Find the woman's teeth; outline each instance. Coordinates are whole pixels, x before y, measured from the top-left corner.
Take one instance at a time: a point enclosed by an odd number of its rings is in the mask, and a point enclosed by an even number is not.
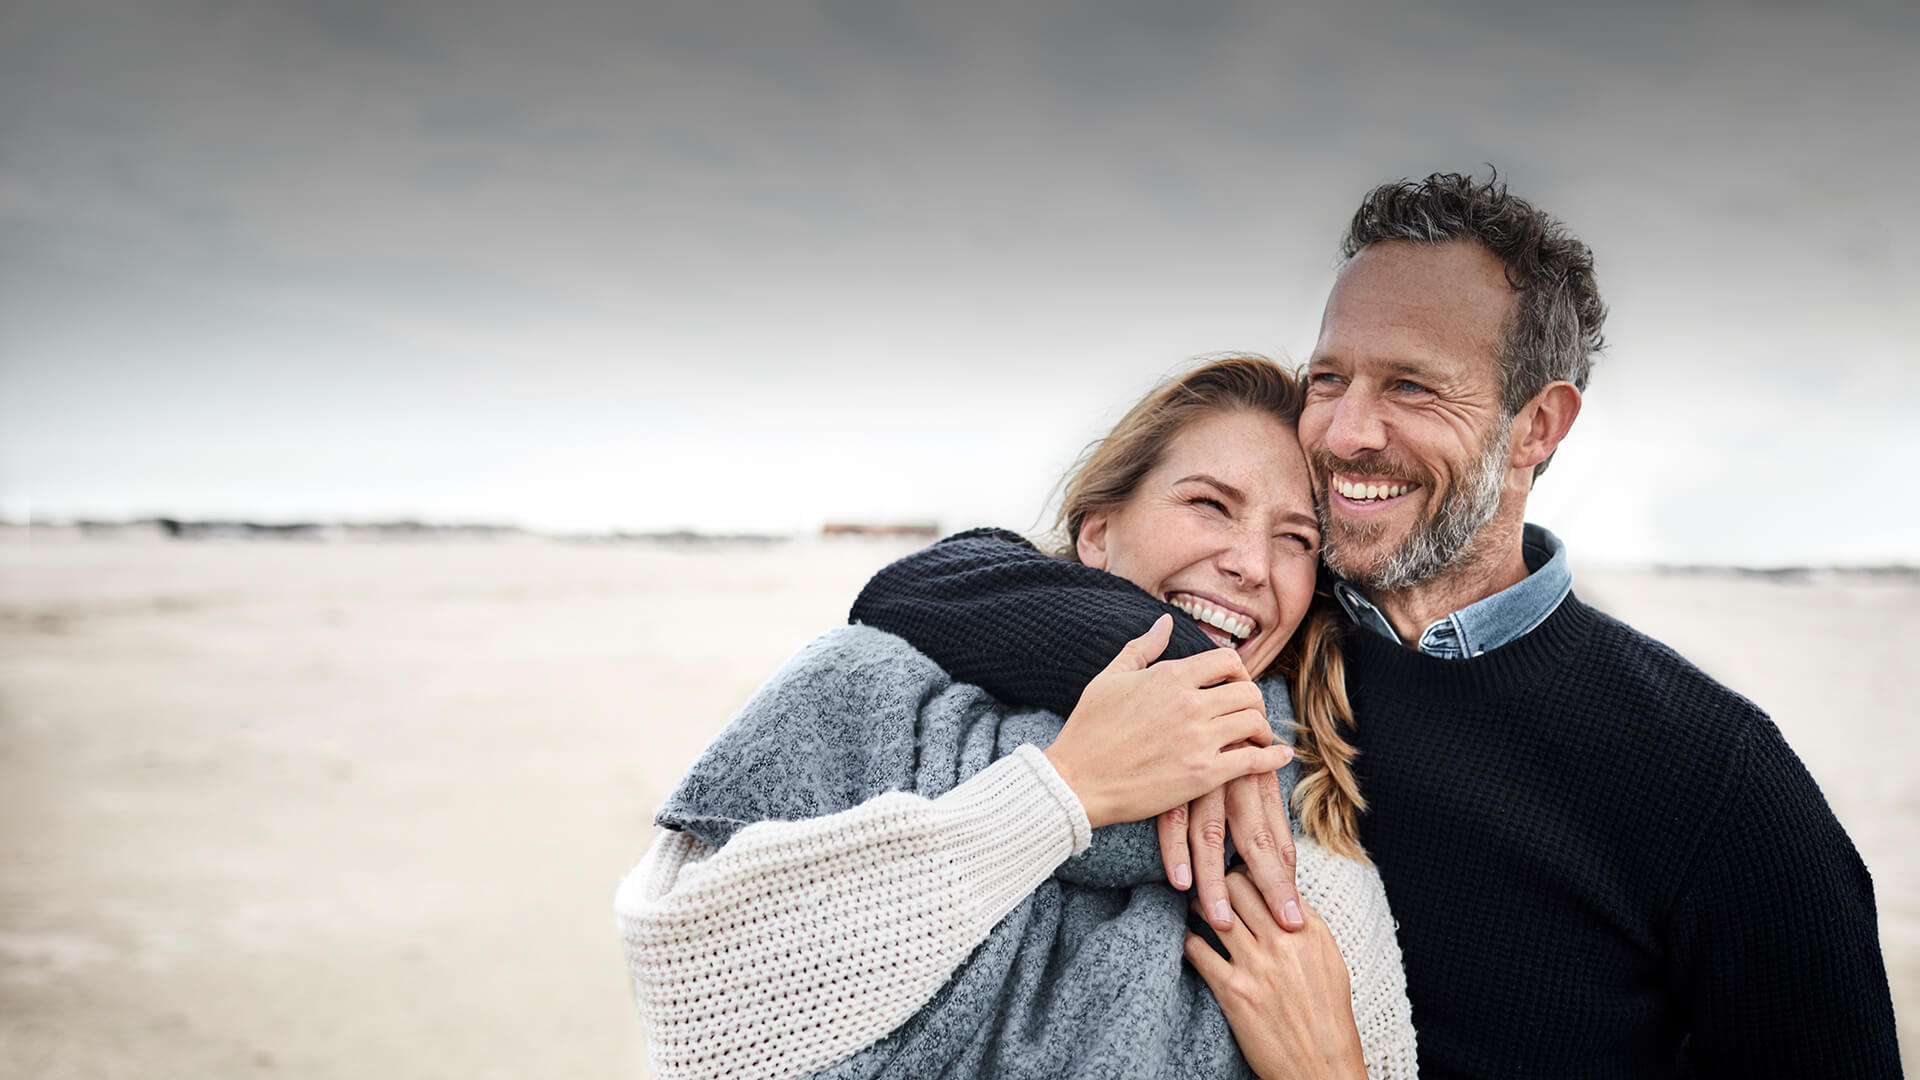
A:
[[[1252,634],[1255,627],[1250,620],[1221,610],[1195,598],[1180,593],[1167,601],[1200,623],[1220,629],[1236,640],[1243,639]]]
[[[1411,490],[1415,485],[1402,482],[1351,482],[1336,476],[1330,478],[1331,485],[1336,492],[1353,501],[1368,501],[1395,498]]]

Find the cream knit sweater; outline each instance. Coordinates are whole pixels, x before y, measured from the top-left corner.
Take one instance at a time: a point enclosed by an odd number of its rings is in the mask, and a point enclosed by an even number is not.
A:
[[[902,792],[884,794],[842,812],[804,821],[767,821],[745,826],[719,851],[684,833],[664,832],[616,891],[616,912],[656,1078],[797,1077],[831,1064],[882,1038],[926,1004],[999,920],[1069,857],[1087,848],[1091,834],[1084,810],[1043,754],[1028,744],[934,800]],[[1297,878],[1301,895],[1328,923],[1350,971],[1353,1007],[1370,1076],[1377,1080],[1416,1076],[1414,1037],[1394,928],[1377,871],[1301,838]]]

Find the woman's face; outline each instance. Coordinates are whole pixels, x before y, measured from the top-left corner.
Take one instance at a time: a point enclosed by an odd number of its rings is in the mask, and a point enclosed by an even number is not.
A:
[[[1077,548],[1082,563],[1117,574],[1188,613],[1216,643],[1236,649],[1249,673],[1259,676],[1288,642],[1308,608],[1315,582],[1319,535],[1306,463],[1294,428],[1262,412],[1238,410],[1207,414],[1191,422],[1172,439],[1161,464],[1149,472],[1127,503],[1116,509],[1089,513],[1079,533]]]

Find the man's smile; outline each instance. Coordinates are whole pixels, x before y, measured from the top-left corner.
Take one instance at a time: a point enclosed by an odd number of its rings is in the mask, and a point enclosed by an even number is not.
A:
[[[1328,487],[1330,494],[1338,496],[1342,501],[1358,506],[1378,505],[1395,501],[1418,489],[1422,485],[1406,480],[1381,477],[1359,477],[1330,472],[1328,479]]]

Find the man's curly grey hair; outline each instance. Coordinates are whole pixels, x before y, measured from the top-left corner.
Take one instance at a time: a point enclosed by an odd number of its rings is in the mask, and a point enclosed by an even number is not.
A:
[[[1476,242],[1502,261],[1507,281],[1516,294],[1516,305],[1504,330],[1501,351],[1501,394],[1504,411],[1510,418],[1550,382],[1565,380],[1584,392],[1594,356],[1605,347],[1601,329],[1608,311],[1599,296],[1591,250],[1556,220],[1508,191],[1495,169],[1484,183],[1459,173],[1435,173],[1420,181],[1405,180],[1381,185],[1366,194],[1340,246],[1345,261],[1375,242],[1398,240],[1434,245],[1460,240]],[[1535,478],[1545,471],[1551,456],[1535,467]]]

